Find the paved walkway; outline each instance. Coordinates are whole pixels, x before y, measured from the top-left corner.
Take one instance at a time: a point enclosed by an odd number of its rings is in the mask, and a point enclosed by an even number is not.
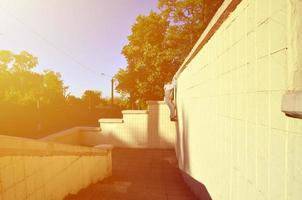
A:
[[[185,184],[183,180],[180,172],[176,164],[175,152],[172,150],[137,149],[136,149],[113,149],[113,174],[112,176],[85,189],[80,191],[78,194],[68,196],[65,200],[80,200],[78,199],[87,200],[193,200],[197,199]]]

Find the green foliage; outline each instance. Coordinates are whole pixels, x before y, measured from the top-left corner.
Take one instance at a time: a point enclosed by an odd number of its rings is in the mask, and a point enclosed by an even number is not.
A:
[[[158,5],[160,12],[156,13],[152,11],[146,16],[138,16],[135,23],[132,28],[132,32],[128,39],[128,44],[123,47],[122,54],[126,57],[128,65],[126,69],[120,69],[115,77],[118,80],[117,91],[124,95],[128,94],[131,105],[144,104],[146,100],[160,100],[163,96],[163,85],[171,79],[190,51],[211,18],[223,0],[159,0]]]
[[[37,58],[24,51],[18,54],[5,50],[0,50],[0,130],[1,134],[5,134],[28,137],[40,137],[57,131],[75,126],[98,126],[98,119],[105,116],[110,117],[120,117],[121,106],[116,106],[113,110],[112,106],[102,110],[107,104],[107,99],[101,99],[101,92],[88,90],[84,92],[83,96],[80,98],[70,95],[66,95],[67,88],[64,84],[60,74],[50,70],[45,70],[42,74],[31,71],[38,63]]]
[[[97,91],[90,90],[86,90],[82,96],[82,100],[85,105],[86,105],[89,110],[95,109],[102,101],[101,96],[101,92]]]
[[[148,16],[138,16],[136,23],[132,28],[132,34],[128,37],[129,43],[124,47],[122,52],[128,60],[128,66],[126,70],[121,69],[115,76],[119,83],[116,89],[120,92],[129,94],[130,102],[133,103],[138,99],[143,100],[149,100],[162,98],[161,87],[166,80],[167,74],[171,73],[171,65],[167,65],[172,55],[171,50],[165,47],[165,37],[169,24],[166,18],[152,11]]]
[[[0,70],[3,72],[7,70],[7,66],[12,62],[14,58],[12,52],[6,50],[2,50],[1,52],[0,50]]]
[[[14,57],[13,70],[18,71],[28,71],[34,68],[38,63],[38,59],[27,52],[25,51],[23,51],[18,54],[16,54],[12,57]]]

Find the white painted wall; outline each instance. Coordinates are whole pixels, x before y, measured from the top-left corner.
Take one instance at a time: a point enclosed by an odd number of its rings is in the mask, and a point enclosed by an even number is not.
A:
[[[95,137],[90,141],[96,141],[100,143],[105,143],[112,144],[118,147],[129,147],[152,148],[174,148],[175,142],[176,130],[176,126],[175,122],[171,122],[169,115],[169,110],[167,106],[164,102],[160,101],[148,101],[148,110],[127,110],[123,111],[123,119],[100,119],[100,127],[101,131],[99,135],[95,135]]]
[[[72,145],[58,144],[50,142],[44,142],[36,140],[14,137],[0,135],[0,199],[7,200],[20,200],[24,199],[33,200],[61,200],[69,194],[75,194],[82,189],[87,187],[92,184],[102,180],[112,174],[112,169],[111,150],[106,147],[101,147],[95,148]]]
[[[288,0],[243,0],[218,29],[207,43],[200,49],[198,53],[187,65],[183,71],[177,74],[177,103],[179,123],[177,139],[177,150],[180,168],[206,186],[213,199],[236,200],[268,200],[301,200],[302,193],[302,120],[285,117],[281,110],[281,99],[287,88],[292,77],[288,77],[288,39]],[[296,18],[301,20],[302,16]]]

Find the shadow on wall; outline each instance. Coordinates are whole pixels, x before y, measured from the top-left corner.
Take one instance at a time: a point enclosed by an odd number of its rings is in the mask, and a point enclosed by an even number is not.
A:
[[[113,144],[117,147],[128,147],[133,148],[137,147],[154,148],[161,148],[170,149],[174,148],[175,144],[175,138],[176,132],[174,124],[176,123],[170,121],[167,106],[161,101],[148,101],[148,110],[127,110],[123,111],[123,119],[99,119],[101,131],[99,135],[100,138],[111,135],[116,137],[123,141],[124,144]],[[128,146],[123,145],[128,143]]]
[[[103,135],[101,131],[100,131],[98,127],[75,127],[70,129],[56,133],[46,137],[39,139],[43,141],[54,142],[64,144],[75,145],[92,147],[97,145],[104,144],[119,144],[123,146],[124,146],[128,145],[118,138],[113,135],[115,134],[110,133],[106,135]]]
[[[184,180],[188,186],[189,186],[191,190],[199,199],[206,200],[212,200],[212,199],[207,189],[204,184],[201,183],[193,178],[189,175],[182,171],[182,175]]]
[[[178,163],[179,167],[182,172],[183,179],[190,188],[195,195],[200,199],[205,200],[212,200],[212,199],[205,185],[202,183],[196,180],[191,176],[184,171],[190,172],[190,165],[189,144],[189,128],[188,124],[189,120],[188,116],[185,113],[183,109],[183,103],[181,109],[181,113],[177,112],[179,114],[181,114],[181,119],[178,115],[178,119],[179,121],[175,124],[176,126],[176,133],[177,131],[175,149],[177,155]],[[182,129],[182,131],[179,130]],[[181,123],[181,128],[180,126]]]
[[[159,107],[157,106],[151,106],[153,107],[148,109],[153,109],[151,110],[153,111],[148,114],[147,125],[147,126],[148,133],[147,138],[148,136],[147,141],[149,144],[160,144],[159,131],[160,131],[159,126],[159,118],[160,116],[159,111]],[[151,116],[151,113],[154,115],[154,116]]]
[[[127,146],[127,143],[124,142],[118,138],[114,136],[111,132],[105,135],[102,134],[102,132],[96,132],[92,134],[91,133],[87,134],[86,135],[83,140],[83,144],[81,145],[88,146],[94,146],[102,144],[110,144],[114,146],[115,146],[118,144],[121,146]]]
[[[127,143],[123,138],[119,138],[114,132],[110,131],[109,131],[105,134],[103,134],[102,131],[85,132],[87,131],[83,130],[80,145],[89,146],[95,146],[101,144],[111,144],[116,147],[120,147],[135,148],[139,147],[141,148],[145,147],[145,148],[149,145],[146,142],[150,144],[159,137],[150,136],[152,135],[148,134],[147,142],[144,138],[142,138],[136,137],[135,135],[131,135],[129,134],[128,142],[131,141],[131,143]],[[174,145],[167,141],[163,139],[160,141],[170,146]],[[129,128],[129,129],[130,133],[136,131]],[[134,147],[133,144],[137,144]],[[153,146],[149,147],[147,148],[153,148],[151,147]],[[154,130],[152,131],[156,131],[158,130]]]

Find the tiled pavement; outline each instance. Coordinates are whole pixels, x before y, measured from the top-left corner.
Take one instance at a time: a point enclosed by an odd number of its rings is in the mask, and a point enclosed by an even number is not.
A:
[[[112,176],[104,180],[92,185],[87,188],[82,190],[77,195],[69,195],[65,200],[77,200],[81,199],[86,200],[193,200],[197,199],[185,184],[182,178],[181,173],[177,167],[175,152],[171,150],[141,149],[113,149],[113,167]]]

